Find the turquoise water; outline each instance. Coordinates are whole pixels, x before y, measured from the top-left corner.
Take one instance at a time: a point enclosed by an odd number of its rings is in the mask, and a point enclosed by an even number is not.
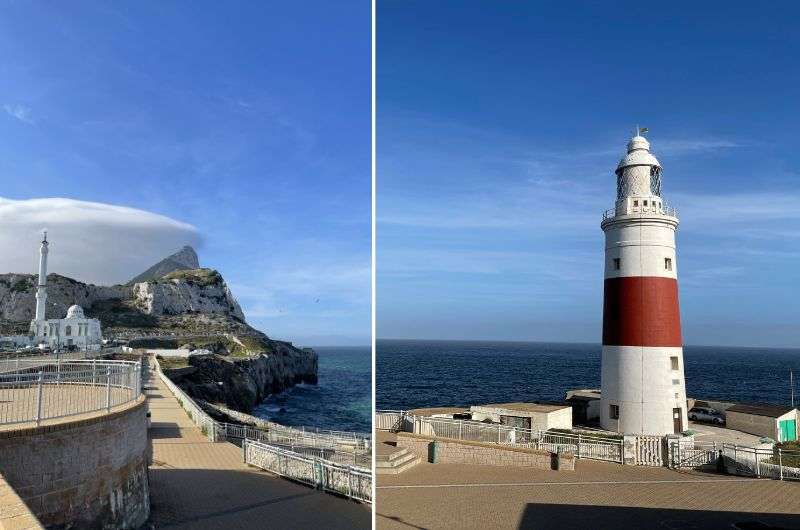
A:
[[[371,347],[314,347],[319,355],[318,385],[300,384],[283,393],[271,396],[254,410],[254,415],[289,426],[302,426],[326,429],[371,433]]]

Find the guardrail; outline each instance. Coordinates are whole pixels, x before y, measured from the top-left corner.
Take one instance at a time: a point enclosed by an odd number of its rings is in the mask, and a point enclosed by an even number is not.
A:
[[[372,503],[372,475],[371,471],[335,463],[317,458],[313,458],[246,438],[243,442],[243,456],[246,463],[322,490],[331,492],[364,502]]]
[[[574,453],[575,457],[623,463],[623,439],[605,437],[591,433],[572,433],[548,430],[548,431],[527,429],[491,423],[414,415],[404,411],[376,411],[375,420],[376,429],[381,430],[404,431],[428,436],[480,442],[519,447],[545,449],[552,452],[567,451]]]
[[[768,478],[779,480],[800,480],[800,451],[783,449],[779,447],[769,448],[746,447],[733,444],[723,444],[720,453],[727,472],[740,475]]]
[[[370,453],[353,450],[352,454],[337,450],[342,444],[336,441],[348,441],[356,439],[369,440],[369,438],[358,433],[344,433],[340,431],[324,431],[329,433],[344,434],[349,436],[335,436],[328,434],[315,434],[321,432],[288,427],[280,428],[270,424],[269,431],[242,425],[216,421],[204,411],[184,392],[163,373],[157,358],[153,357],[158,375],[186,411],[190,418],[212,442],[228,441],[229,439],[240,440],[245,457],[245,462],[272,471],[258,464],[273,461],[261,459],[254,463],[248,461],[247,448],[250,444],[258,444],[259,448],[285,453],[279,460],[285,463],[292,459],[306,459],[319,463],[323,470],[323,489],[336,492],[364,502],[371,502],[371,470],[355,467],[361,465],[371,467],[371,444],[366,446],[370,449]],[[352,494],[325,486],[330,478],[330,484],[340,484],[339,476],[344,473],[343,469],[356,478],[362,475],[369,476],[369,493],[367,498],[357,489]],[[278,471],[273,471],[278,474],[288,476]],[[347,465],[352,460],[353,466]]]
[[[38,425],[44,420],[56,419],[104,410],[109,411],[114,407],[136,400],[141,394],[141,363],[129,361],[99,360],[45,360],[39,359],[35,365],[23,366],[0,373],[0,425],[6,425],[32,422]]]

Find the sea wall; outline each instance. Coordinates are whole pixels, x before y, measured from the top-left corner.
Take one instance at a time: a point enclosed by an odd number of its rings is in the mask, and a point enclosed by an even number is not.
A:
[[[51,425],[0,432],[0,471],[10,485],[43,525],[50,527],[77,528],[138,528],[149,518],[148,453],[146,407],[143,395],[139,400],[118,411],[79,421],[62,421]]]
[[[443,438],[434,438],[407,433],[397,433],[397,447],[404,448],[428,461],[431,448],[431,443],[435,440],[438,444],[437,454],[439,463],[448,464],[460,464],[504,466],[529,467],[539,469],[573,470],[575,458],[571,453],[563,453],[555,454],[545,450],[511,447],[496,444],[475,442]]]

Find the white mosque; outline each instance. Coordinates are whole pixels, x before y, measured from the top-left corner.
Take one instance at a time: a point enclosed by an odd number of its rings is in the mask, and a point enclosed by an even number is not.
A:
[[[46,319],[46,307],[47,295],[46,290],[48,249],[47,232],[44,231],[40,251],[38,285],[36,295],[36,310],[35,317],[31,322],[29,332],[31,344],[35,346],[44,344],[53,349],[63,349],[96,350],[101,348],[102,337],[100,321],[94,318],[86,318],[82,308],[78,305],[73,305],[69,307],[65,318],[57,319]]]

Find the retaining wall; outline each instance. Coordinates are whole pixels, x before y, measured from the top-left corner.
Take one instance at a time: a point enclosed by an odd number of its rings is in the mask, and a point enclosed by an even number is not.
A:
[[[474,442],[444,438],[435,438],[438,444],[438,462],[445,464],[462,464],[528,467],[543,469],[573,470],[575,457],[570,453],[561,453],[557,455],[545,450],[512,447],[489,443]],[[397,446],[408,450],[428,461],[429,447],[434,438],[408,433],[397,433]]]
[[[99,414],[87,419],[69,421],[69,419],[44,426],[0,432],[0,472],[44,526],[74,528],[137,528],[146,522],[150,512],[147,468],[149,460],[145,398],[141,396],[137,401],[109,414]]]

